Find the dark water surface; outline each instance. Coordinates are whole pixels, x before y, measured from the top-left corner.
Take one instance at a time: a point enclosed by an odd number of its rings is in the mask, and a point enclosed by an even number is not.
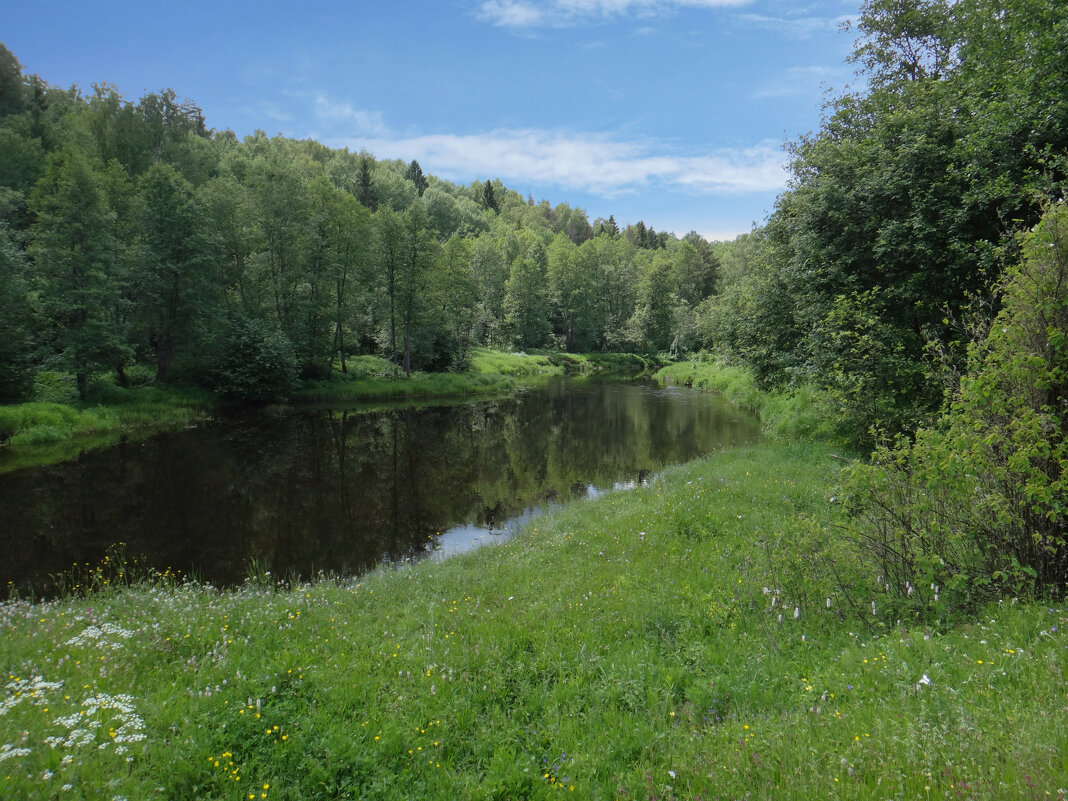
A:
[[[320,570],[352,576],[382,563],[452,553],[510,534],[519,522],[547,504],[639,482],[657,470],[724,447],[753,441],[760,427],[756,419],[705,393],[644,383],[567,379],[503,400],[380,411],[314,409],[230,419],[86,453],[74,461],[0,475],[0,584],[45,591],[49,576],[78,563],[97,563],[111,543],[125,542],[128,555],[144,555],[152,566],[191,573],[218,586],[242,582],[252,559],[278,576],[310,577]]]

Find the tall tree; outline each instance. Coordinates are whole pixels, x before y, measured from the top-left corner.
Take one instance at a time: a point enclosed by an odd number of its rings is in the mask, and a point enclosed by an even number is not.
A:
[[[30,235],[36,285],[42,312],[51,326],[58,355],[75,375],[80,397],[86,398],[90,370],[99,367],[121,367],[133,354],[118,323],[123,294],[117,270],[119,244],[115,235],[115,217],[100,186],[100,181],[85,156],[74,149],[55,154],[30,200],[31,211],[37,216]]]
[[[419,197],[422,197],[428,186],[428,182],[417,160],[413,159],[408,165],[405,171],[405,178],[412,182],[416,188]]]
[[[140,219],[142,250],[142,265],[136,276],[139,313],[156,356],[156,376],[159,381],[165,379],[170,369],[176,348],[193,346],[193,329],[196,317],[210,315],[210,286],[208,282],[206,244],[202,212],[194,196],[193,187],[168,164],[155,164],[140,179]]]
[[[545,249],[536,239],[512,262],[503,300],[504,328],[514,343],[523,348],[531,348],[545,346],[551,332],[547,283],[547,259]]]
[[[10,402],[23,399],[27,395],[32,384],[30,357],[30,311],[27,285],[25,279],[25,258],[13,239],[7,223],[0,220],[0,402]]]
[[[499,212],[500,209],[493,184],[488,178],[484,184],[482,190],[482,204],[484,208]]]

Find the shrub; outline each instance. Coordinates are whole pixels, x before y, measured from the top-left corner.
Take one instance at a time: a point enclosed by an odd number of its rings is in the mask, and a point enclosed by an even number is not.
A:
[[[877,449],[871,465],[854,468],[850,496],[858,542],[875,561],[902,606],[928,605],[939,591],[939,604],[969,608],[992,596],[1006,594],[1063,597],[1068,583],[1068,551],[1064,532],[1068,517],[1065,470],[1068,463],[1068,209],[1062,202],[1048,211],[1038,226],[1022,238],[1023,262],[1007,271],[1001,286],[1002,309],[985,340],[972,343],[969,350],[969,371],[937,426],[919,431],[913,443],[903,439]]]
[[[262,320],[250,318],[239,318],[232,321],[218,346],[211,378],[215,389],[224,396],[260,403],[286,398],[296,386],[297,372],[297,359],[292,345],[284,333]]]

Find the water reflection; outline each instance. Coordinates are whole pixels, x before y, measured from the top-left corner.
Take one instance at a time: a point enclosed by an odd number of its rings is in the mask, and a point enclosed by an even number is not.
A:
[[[0,509],[5,510],[0,545],[7,557],[0,568],[3,581],[42,589],[48,576],[76,562],[96,561],[111,542],[126,541],[129,554],[145,554],[154,566],[185,570],[221,586],[241,582],[252,557],[278,575],[312,576],[319,570],[355,575],[383,562],[447,555],[502,536],[546,504],[642,481],[660,467],[756,437],[758,423],[707,394],[646,384],[566,380],[508,399],[458,405],[381,411],[310,410],[229,420],[85,454],[74,462],[0,475]]]

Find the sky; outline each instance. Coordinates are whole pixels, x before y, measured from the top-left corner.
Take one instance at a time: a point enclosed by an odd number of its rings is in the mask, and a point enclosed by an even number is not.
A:
[[[167,87],[203,108],[208,127],[247,136],[257,129],[393,159],[418,160],[424,172],[461,184],[497,178],[524,196],[585,209],[591,221],[612,214],[621,225],[639,221],[680,236],[694,229],[708,239],[731,239],[765,220],[787,181],[785,144],[819,127],[823,103],[858,80],[848,58],[856,33],[841,28],[858,13],[861,0],[417,0],[326,2],[165,1],[57,2],[10,3],[3,13],[0,38],[30,73],[62,88],[109,83],[130,101]]]

